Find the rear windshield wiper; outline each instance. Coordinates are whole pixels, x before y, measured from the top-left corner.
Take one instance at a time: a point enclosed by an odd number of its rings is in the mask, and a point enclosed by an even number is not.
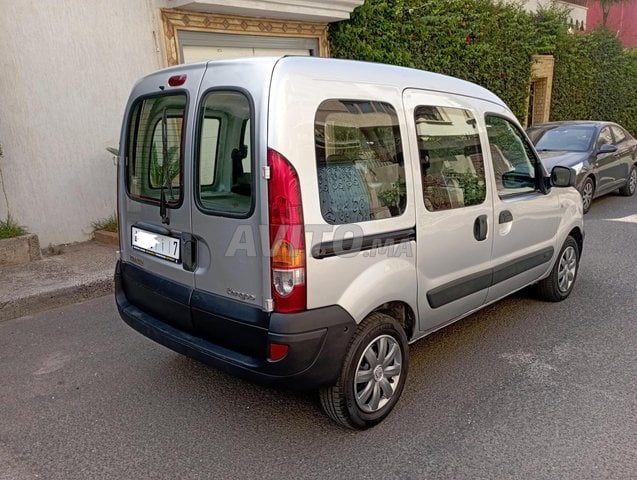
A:
[[[167,127],[167,112],[164,108],[162,116],[162,162],[161,175],[162,181],[160,193],[160,214],[163,224],[169,225],[170,221],[167,215],[167,204],[165,190],[169,181],[168,177],[170,168],[168,168],[168,150]]]

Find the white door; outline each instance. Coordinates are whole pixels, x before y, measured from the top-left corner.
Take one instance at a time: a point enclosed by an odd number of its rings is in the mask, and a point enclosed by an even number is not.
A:
[[[558,191],[554,190],[548,193],[543,193],[541,185],[544,175],[538,159],[518,125],[506,118],[503,112],[487,114],[485,120],[489,141],[489,153],[493,165],[494,211],[495,228],[493,242],[493,278],[487,301],[490,302],[532,283],[545,273],[551,266],[551,260],[560,246],[556,245],[556,238],[563,213],[559,205]]]
[[[491,279],[491,253],[493,237],[493,211],[490,185],[486,180],[482,141],[479,133],[481,123],[473,101],[459,97],[452,98],[432,92],[409,90],[403,96],[408,125],[415,135],[410,135],[411,151],[418,152],[418,162],[413,162],[415,186],[418,292],[418,304],[421,332],[428,332],[469,311],[479,308],[485,301]]]
[[[309,56],[318,55],[318,38],[311,38],[226,34],[209,32],[179,31],[178,35],[183,63],[189,63],[202,61],[244,57],[267,56],[298,55]]]

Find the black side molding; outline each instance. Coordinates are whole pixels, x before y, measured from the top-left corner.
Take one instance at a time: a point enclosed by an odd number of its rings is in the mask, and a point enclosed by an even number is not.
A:
[[[550,261],[554,253],[554,247],[548,247],[537,252],[525,256],[492,269],[489,269],[448,283],[435,288],[427,292],[427,297],[430,307],[435,309],[462,298],[490,287],[515,276],[528,270],[546,263]]]
[[[404,242],[412,241],[416,241],[416,229],[415,226],[411,228],[397,231],[385,232],[377,234],[334,241],[323,242],[314,246],[311,252],[314,259],[321,259],[341,255],[355,253],[376,248],[386,247]]]

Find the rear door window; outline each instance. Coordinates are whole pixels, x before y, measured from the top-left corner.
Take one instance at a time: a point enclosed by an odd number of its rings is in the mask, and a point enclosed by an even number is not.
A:
[[[418,142],[425,208],[431,211],[445,210],[482,204],[486,197],[486,186],[482,150],[475,117],[470,111],[458,108],[431,106],[418,106],[415,110],[415,120]]]
[[[187,97],[184,93],[142,99],[133,107],[128,126],[128,141],[126,163],[126,183],[128,194],[132,197],[142,201],[159,202],[163,189],[168,206],[181,203],[182,191],[183,141],[184,125]]]
[[[213,91],[205,95],[201,108],[197,163],[196,199],[200,209],[206,213],[228,216],[248,216],[252,210],[253,190],[251,140],[252,136],[251,105],[249,100],[243,93],[236,91]]]

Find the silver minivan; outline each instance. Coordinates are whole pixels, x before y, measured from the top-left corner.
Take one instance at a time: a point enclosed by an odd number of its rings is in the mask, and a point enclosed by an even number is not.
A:
[[[151,74],[136,83],[128,102],[121,136],[118,173],[120,256],[115,275],[117,308],[125,322],[144,335],[176,351],[261,384],[318,390],[326,415],[344,426],[361,430],[377,424],[390,413],[404,389],[409,365],[408,344],[528,285],[535,285],[542,298],[556,302],[569,296],[576,278],[584,238],[581,197],[573,187],[575,171],[558,166],[548,176],[514,115],[498,97],[482,87],[454,78],[400,67],[332,59],[285,57],[236,59],[178,66]]]

